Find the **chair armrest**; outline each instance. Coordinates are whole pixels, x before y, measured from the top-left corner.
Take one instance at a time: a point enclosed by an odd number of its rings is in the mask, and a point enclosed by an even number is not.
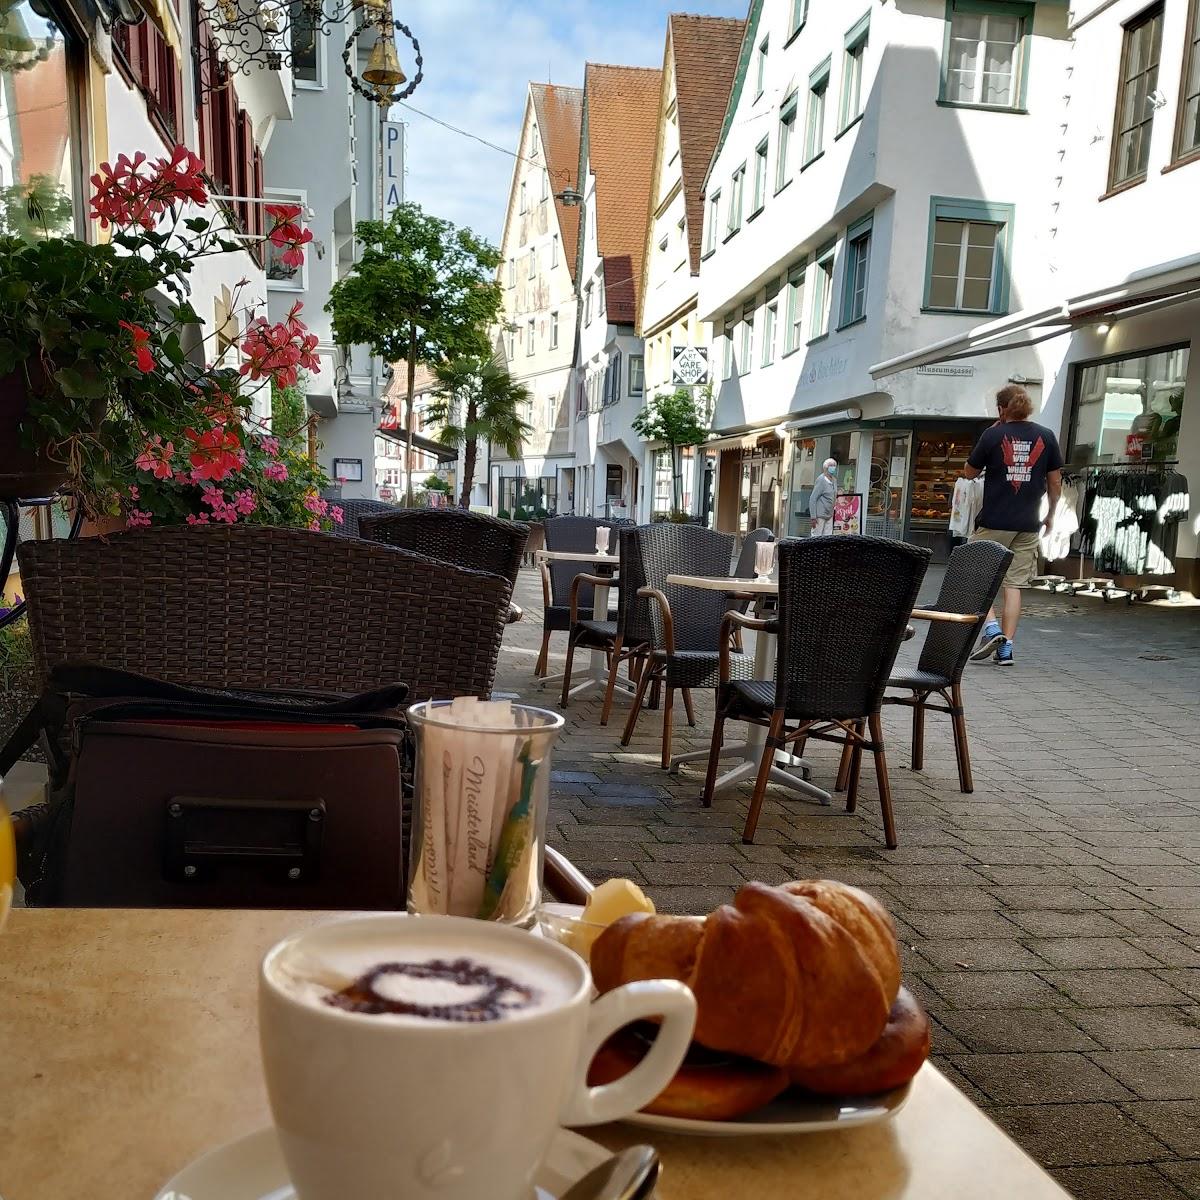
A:
[[[524,613],[523,609],[517,603],[510,602],[506,624],[513,624],[519,622],[523,619]]]
[[[542,558],[537,559],[542,584],[544,608],[550,608],[552,605],[552,587],[550,574],[546,560]]]
[[[947,623],[970,624],[977,623],[980,619],[979,614],[967,614],[951,613],[932,609],[914,608],[910,615],[912,619]]]
[[[637,594],[640,598],[646,598],[654,600],[660,606],[664,625],[664,645],[663,649],[666,654],[671,655],[675,653],[674,644],[673,617],[668,599],[664,593],[659,589],[651,587],[640,588]]]
[[[618,582],[617,575],[603,576],[586,573],[580,573],[573,578],[570,595],[570,623],[572,627],[578,620],[578,599],[580,586],[585,583],[589,583],[595,586],[608,587],[615,586]]]
[[[730,677],[730,655],[734,628],[746,628],[762,633],[777,633],[779,626],[778,618],[767,620],[750,617],[737,609],[727,611],[722,621],[719,634],[719,683],[728,682]]]
[[[556,849],[547,845],[544,849],[544,881],[547,891],[559,902],[566,903],[585,904],[594,887],[590,880],[572,863]]]

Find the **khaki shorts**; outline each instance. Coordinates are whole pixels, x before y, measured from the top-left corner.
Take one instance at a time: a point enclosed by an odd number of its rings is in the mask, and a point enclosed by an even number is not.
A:
[[[1003,582],[1004,587],[1027,588],[1038,571],[1039,559],[1039,536],[1038,532],[998,530],[977,528],[972,536],[971,541],[987,540],[996,542],[1011,550],[1014,556]]]

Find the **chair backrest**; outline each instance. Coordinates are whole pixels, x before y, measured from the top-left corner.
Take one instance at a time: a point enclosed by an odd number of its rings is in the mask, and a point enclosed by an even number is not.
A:
[[[878,712],[885,688],[931,555],[929,550],[897,541],[849,535],[845,536],[780,540],[778,554],[779,598],[779,630],[776,684],[790,717],[856,719]]]
[[[954,683],[960,680],[987,615],[999,591],[1013,556],[1012,552],[998,543],[984,540],[965,543],[952,551],[934,608],[941,611],[977,615],[975,624],[961,624],[930,622],[919,662],[919,669],[947,677]]]
[[[343,521],[341,525],[335,525],[332,531],[335,535],[345,537],[362,537],[361,522],[364,518],[397,511],[395,505],[382,501],[367,499],[350,499],[331,501],[343,510]]]
[[[661,590],[666,596],[671,609],[675,651],[718,651],[721,619],[733,605],[726,593],[666,584],[666,577],[672,574],[729,578],[735,535],[716,532],[697,525],[662,522],[629,530],[629,552],[635,574],[645,580],[645,585]],[[653,647],[665,649],[665,628],[660,606],[653,602],[648,606]]]
[[[772,542],[776,539],[773,531],[767,528],[761,527],[751,531],[745,535],[734,571],[734,575],[739,578],[753,578],[755,574],[755,560],[757,546],[764,542]]]
[[[545,521],[545,549],[553,552],[568,551],[594,553],[596,545],[596,531],[601,527],[615,529],[622,525],[619,521],[569,515],[550,518]],[[581,573],[591,573],[596,569],[590,560],[584,559],[577,562],[569,561],[550,562],[551,595],[554,606],[569,606],[571,587],[575,576]],[[590,614],[594,601],[594,590],[589,584],[580,588],[579,607],[581,612],[585,610]],[[610,550],[615,550],[615,538],[610,538]]]
[[[529,526],[458,508],[405,509],[363,518],[360,522],[361,537],[421,554],[437,560],[503,577],[515,584],[529,532]]]
[[[651,643],[653,636],[650,613],[651,601],[636,595],[640,588],[647,586],[641,555],[637,551],[632,538],[637,528],[633,526],[622,526],[615,531],[618,543],[618,553],[620,558],[617,621],[618,630],[626,647]]]
[[[28,542],[20,548],[20,563],[36,666],[42,681],[53,664],[77,659],[177,682],[228,688],[312,690],[353,694],[397,681],[408,684],[410,701],[491,693],[512,585],[507,580],[370,542],[287,529],[236,526],[223,528],[175,527],[121,533],[110,538]]]

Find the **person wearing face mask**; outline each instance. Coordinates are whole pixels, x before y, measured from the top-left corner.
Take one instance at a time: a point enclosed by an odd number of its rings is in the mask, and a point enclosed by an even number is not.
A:
[[[812,523],[812,536],[824,536],[833,534],[834,507],[838,491],[836,476],[837,460],[830,458],[823,463],[821,474],[815,482],[808,501],[809,512]]]

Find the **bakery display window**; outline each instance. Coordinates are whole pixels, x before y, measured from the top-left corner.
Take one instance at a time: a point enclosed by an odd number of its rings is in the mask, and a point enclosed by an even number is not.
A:
[[[948,528],[955,484],[960,477],[974,444],[974,439],[968,431],[930,431],[916,433],[915,440],[909,527],[913,530],[944,531]]]

